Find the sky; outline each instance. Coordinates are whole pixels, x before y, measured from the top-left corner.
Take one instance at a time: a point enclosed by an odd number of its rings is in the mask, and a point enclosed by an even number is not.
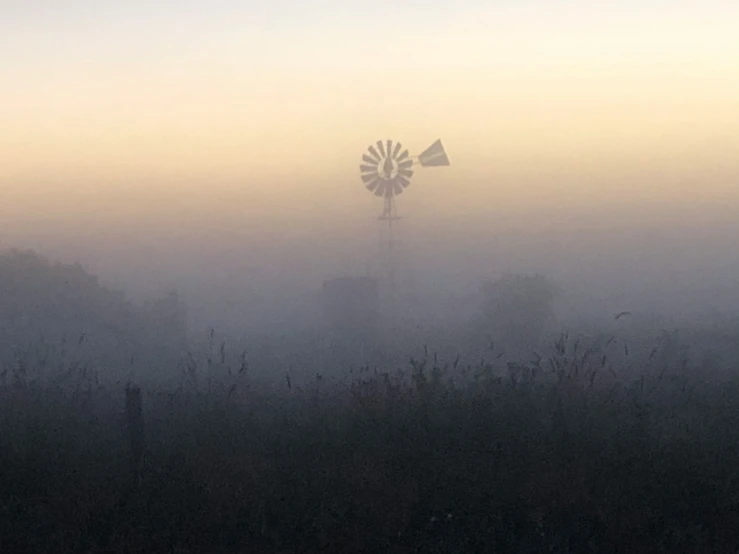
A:
[[[348,1],[330,0],[200,1],[0,0],[0,215],[4,222],[0,246],[30,246],[59,256],[76,257],[99,271],[132,279],[164,279],[196,264],[204,274],[258,272],[281,261],[285,279],[363,266],[376,239],[378,200],[361,188],[358,165],[367,146],[383,138],[400,141],[416,154],[441,137],[453,165],[419,170],[397,204],[407,218],[407,243],[420,245],[416,255],[447,269],[465,264],[481,274],[493,267],[557,268],[586,272],[602,261],[641,259],[644,264],[676,252],[665,264],[727,263],[723,254],[739,237],[734,222],[739,200],[739,4],[732,0],[569,0]]]

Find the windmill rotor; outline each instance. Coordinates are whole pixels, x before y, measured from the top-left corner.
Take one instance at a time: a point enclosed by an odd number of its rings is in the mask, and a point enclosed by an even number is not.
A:
[[[388,139],[387,142],[377,141],[376,146],[372,144],[362,158],[363,163],[360,167],[362,180],[369,191],[380,197],[390,197],[399,195],[410,184],[410,180],[414,173],[412,168],[414,161],[409,155],[408,150],[402,150],[402,144]]]

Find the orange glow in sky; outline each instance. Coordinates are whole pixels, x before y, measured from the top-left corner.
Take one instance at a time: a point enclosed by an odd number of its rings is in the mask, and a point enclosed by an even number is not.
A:
[[[375,199],[362,190],[357,167],[364,148],[378,139],[391,138],[418,152],[441,137],[453,162],[451,168],[418,173],[402,204],[430,227],[443,224],[435,214],[466,217],[492,227],[511,213],[534,221],[553,213],[592,217],[593,210],[611,214],[614,206],[630,211],[632,218],[649,213],[665,225],[727,216],[739,203],[739,6],[729,1],[560,2],[512,2],[406,3],[386,17],[324,0],[309,14],[299,2],[203,2],[185,11],[174,2],[105,3],[75,0],[61,10],[53,2],[13,2],[0,25],[0,47],[5,53],[0,74],[0,213],[10,231],[67,229],[121,230],[135,220],[140,231],[164,232],[188,220],[211,232],[233,232],[247,218],[263,232],[284,221],[307,227],[328,219],[342,225],[380,211]]]

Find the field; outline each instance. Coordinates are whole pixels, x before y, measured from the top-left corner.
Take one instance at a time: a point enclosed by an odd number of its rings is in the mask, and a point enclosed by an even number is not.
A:
[[[90,371],[67,367],[64,380],[35,378],[28,368],[6,367],[0,391],[0,552],[193,552],[218,553],[255,552],[736,552],[739,538],[739,381],[707,379],[678,365],[643,367],[626,375],[600,350],[562,335],[537,362],[499,365],[495,360],[467,366],[454,359],[444,362],[428,352],[395,371],[363,367],[342,381],[319,375],[299,383],[288,374],[270,386],[254,378],[246,363],[227,365],[222,351],[204,365],[192,364],[177,387],[100,386]]]

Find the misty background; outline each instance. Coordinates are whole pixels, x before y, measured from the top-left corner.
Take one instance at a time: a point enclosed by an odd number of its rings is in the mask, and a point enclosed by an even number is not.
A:
[[[337,2],[322,2],[308,12],[287,2],[217,2],[184,8],[169,2],[96,3],[81,0],[60,5],[40,1],[4,3],[0,27],[0,48],[11,53],[0,73],[0,206],[2,250],[29,249],[49,260],[74,264],[139,306],[176,291],[191,334],[203,337],[209,328],[241,342],[293,340],[314,346],[323,329],[320,294],[325,279],[379,272],[381,203],[362,188],[357,169],[363,151],[376,140],[395,139],[417,154],[440,136],[452,161],[451,167],[418,170],[409,189],[398,198],[401,308],[409,318],[402,325],[464,326],[478,317],[484,304],[483,285],[507,274],[543,274],[561,289],[554,304],[558,329],[611,325],[615,313],[627,310],[656,329],[692,322],[732,321],[738,310],[739,106],[735,2],[610,2],[594,7],[586,3],[381,3],[372,13]],[[400,22],[401,34],[383,23],[389,17]]]

